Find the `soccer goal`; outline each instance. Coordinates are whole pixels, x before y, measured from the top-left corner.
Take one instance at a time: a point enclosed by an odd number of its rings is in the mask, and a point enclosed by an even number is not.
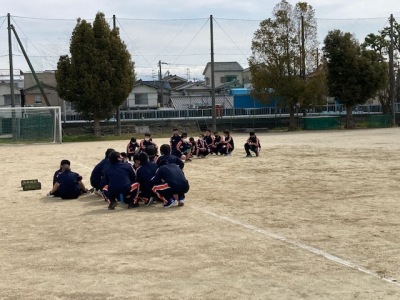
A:
[[[43,142],[62,143],[61,107],[2,107],[0,110],[0,139],[4,139],[16,142],[20,141],[27,142]]]

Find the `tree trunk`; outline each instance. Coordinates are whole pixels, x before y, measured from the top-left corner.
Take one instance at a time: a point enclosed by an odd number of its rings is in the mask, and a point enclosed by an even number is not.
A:
[[[94,124],[93,122],[94,131],[94,135],[95,137],[99,137],[101,136],[101,132],[100,121],[98,118],[94,118]]]
[[[352,105],[346,105],[346,123],[345,128],[348,129],[354,129],[354,121],[352,111]]]
[[[290,122],[289,127],[289,131],[294,131],[296,129],[295,122],[295,110],[293,106],[291,105],[289,106]]]

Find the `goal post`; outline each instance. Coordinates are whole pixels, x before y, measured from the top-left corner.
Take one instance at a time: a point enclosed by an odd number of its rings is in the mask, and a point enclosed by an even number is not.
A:
[[[41,142],[62,143],[61,107],[55,106],[48,107],[0,107],[0,139],[9,140],[15,142]]]

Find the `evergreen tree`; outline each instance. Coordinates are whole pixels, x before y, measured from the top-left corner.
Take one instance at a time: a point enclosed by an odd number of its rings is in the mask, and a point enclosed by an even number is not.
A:
[[[346,128],[354,128],[354,124],[352,112],[354,106],[358,104],[363,104],[369,99],[376,96],[377,92],[383,88],[387,81],[387,64],[383,62],[380,55],[376,51],[362,49],[356,39],[349,33],[344,33],[339,30],[334,30],[329,32],[324,41],[324,56],[327,62],[327,83],[330,96],[338,98],[342,104],[346,106]]]
[[[56,73],[57,87],[57,91],[60,97],[73,103],[77,112],[81,113],[86,120],[93,120],[94,124],[94,133],[96,137],[101,135],[100,121],[111,116],[117,106],[121,105],[127,98],[132,89],[135,79],[132,60],[126,46],[120,38],[118,29],[116,28],[111,30],[105,18],[104,14],[99,12],[96,17],[92,25],[84,20],[79,19],[75,28],[72,34],[70,46],[70,56],[66,55],[61,56],[58,63]]]

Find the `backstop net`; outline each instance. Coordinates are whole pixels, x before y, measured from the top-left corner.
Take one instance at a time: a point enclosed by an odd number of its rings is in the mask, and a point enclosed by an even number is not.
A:
[[[25,142],[41,142],[62,143],[61,110],[61,107],[7,107],[5,108],[0,108],[0,139],[4,141],[16,142],[20,141]]]

